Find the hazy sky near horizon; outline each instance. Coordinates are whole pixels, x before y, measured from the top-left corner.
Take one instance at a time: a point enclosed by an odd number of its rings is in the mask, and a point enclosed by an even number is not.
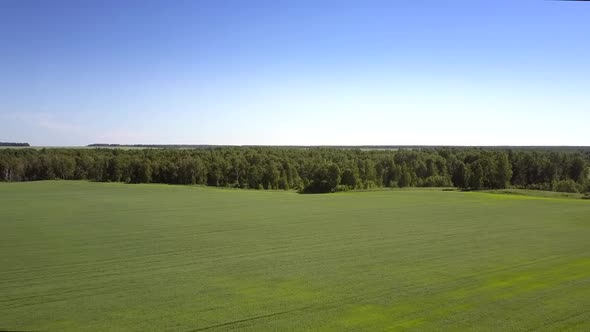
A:
[[[390,145],[407,144],[447,145],[590,145],[590,2],[526,0],[471,1],[42,1],[0,0],[0,141],[22,141],[37,145],[84,145],[92,143],[143,143],[311,145]]]

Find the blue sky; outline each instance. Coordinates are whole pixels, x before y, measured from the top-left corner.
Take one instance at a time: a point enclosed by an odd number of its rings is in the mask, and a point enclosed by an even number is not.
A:
[[[91,143],[134,143],[342,145],[418,144],[465,145],[590,145],[590,3],[533,0],[463,1],[99,1],[42,1],[0,0],[0,141],[23,141],[38,145],[85,145]]]

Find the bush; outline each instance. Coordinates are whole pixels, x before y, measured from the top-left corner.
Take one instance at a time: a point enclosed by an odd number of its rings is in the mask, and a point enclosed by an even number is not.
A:
[[[431,176],[424,179],[419,179],[418,182],[418,186],[421,187],[451,187],[452,185],[450,179],[444,176]]]
[[[578,184],[574,181],[570,179],[566,180],[563,180],[557,181],[553,183],[553,191],[560,192],[574,193],[578,193],[579,191]]]
[[[364,185],[364,189],[373,189],[378,187],[375,183],[374,181],[370,180],[368,180]]]
[[[328,193],[335,192],[336,188],[335,186],[333,187],[329,184],[327,180],[317,180],[311,182],[301,190],[301,193],[310,194]]]
[[[525,186],[518,186],[515,188],[522,189],[534,190],[547,191],[552,191],[555,186],[555,183],[535,183],[533,184],[529,184]]]
[[[335,190],[337,192],[343,192],[348,191],[352,189],[350,186],[346,185],[338,185]]]

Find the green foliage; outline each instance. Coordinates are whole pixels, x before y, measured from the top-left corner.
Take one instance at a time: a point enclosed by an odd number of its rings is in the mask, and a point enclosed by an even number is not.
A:
[[[584,180],[584,173],[586,166],[584,160],[579,156],[575,156],[570,162],[570,164],[568,170],[569,174],[569,178],[577,182],[580,182]]]
[[[420,187],[451,187],[452,185],[451,180],[447,177],[438,175],[434,175],[428,177],[424,179],[420,179],[417,186]]]
[[[359,184],[358,174],[350,168],[346,168],[342,173],[341,182],[341,184],[351,189],[357,188],[358,182]]]
[[[466,182],[466,188],[474,190],[483,189],[483,169],[479,160],[467,165],[465,174]]]
[[[345,192],[351,190],[351,187],[350,187],[346,185],[338,185],[335,189],[336,192]]]
[[[553,191],[560,192],[574,193],[578,193],[580,191],[579,189],[579,185],[574,181],[570,179],[566,180],[555,181],[553,185]]]
[[[411,186],[412,182],[412,178],[413,178],[410,172],[406,166],[404,165],[403,167],[402,165],[400,177],[398,181],[398,186],[401,188]]]
[[[455,187],[464,188],[466,187],[465,172],[466,172],[465,168],[465,164],[461,161],[455,160],[453,160],[452,165],[452,171],[451,169],[452,179],[451,177],[452,182]]]
[[[108,148],[86,149],[27,149],[11,148],[0,149],[0,181],[29,181],[54,179],[77,180],[84,179],[103,182],[194,184],[222,187],[280,190],[294,189],[303,192],[334,192],[340,184],[350,189],[365,189],[386,187],[439,186],[452,186],[471,189],[497,189],[512,188],[552,190],[554,181],[572,179],[583,190],[586,182],[590,182],[590,153],[582,151],[560,151],[534,149],[513,151],[493,148],[418,148],[410,150],[373,150],[321,148],[235,147],[180,149],[114,149]]]
[[[318,165],[314,171],[313,176],[310,182],[303,190],[304,193],[324,193],[335,192],[341,180],[340,171],[339,167],[335,164],[331,164],[329,165]]]
[[[490,182],[491,186],[489,187],[496,189],[503,189],[507,187],[511,179],[513,174],[510,162],[507,154],[502,153],[495,155],[495,168],[493,171],[493,177]]]
[[[0,147],[28,147],[30,146],[29,143],[25,143],[7,142],[0,142]]]
[[[327,169],[327,183],[330,188],[335,188],[339,185],[341,181],[340,168],[335,164],[330,164]]]

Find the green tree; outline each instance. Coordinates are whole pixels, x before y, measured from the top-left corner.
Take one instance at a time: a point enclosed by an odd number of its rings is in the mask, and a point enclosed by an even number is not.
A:
[[[248,186],[248,187],[254,189],[258,189],[261,184],[261,182],[262,178],[261,173],[258,168],[254,165],[253,165],[248,168],[247,176]]]
[[[461,161],[457,160],[451,165],[453,165],[452,178],[452,182],[455,187],[462,188],[466,187],[465,174],[466,170],[465,169],[465,164]]]
[[[335,188],[339,185],[341,181],[340,168],[335,164],[330,164],[327,169],[327,184],[332,192]]]
[[[503,189],[507,187],[512,177],[512,169],[510,161],[508,160],[508,156],[504,153],[498,153],[496,160],[496,169],[494,181],[494,188],[499,189]]]
[[[584,179],[585,163],[584,161],[581,157],[577,156],[575,157],[574,157],[570,163],[568,171],[569,178],[577,182],[582,182]]]
[[[406,166],[404,164],[401,169],[401,175],[398,182],[398,186],[401,188],[411,186],[412,178],[410,172]]]
[[[481,165],[479,161],[476,161],[472,163],[467,165],[466,170],[466,180],[467,188],[475,190],[480,190],[483,186],[483,170]]]
[[[341,184],[346,186],[349,188],[353,189],[357,187],[358,181],[358,176],[352,169],[348,168],[347,168],[342,172],[341,183]]]

